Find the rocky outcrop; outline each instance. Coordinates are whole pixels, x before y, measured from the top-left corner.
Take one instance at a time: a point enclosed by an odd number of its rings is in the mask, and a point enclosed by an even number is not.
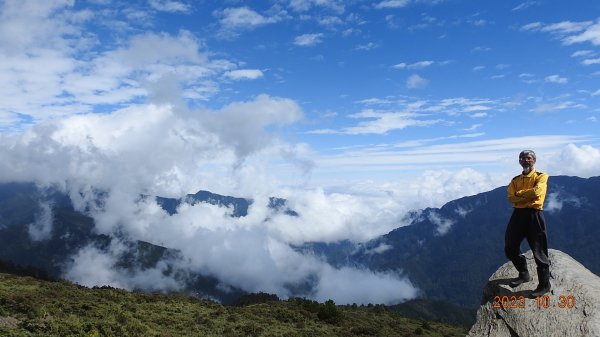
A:
[[[484,289],[482,304],[477,313],[477,319],[466,337],[530,337],[539,336],[550,337],[581,336],[600,337],[600,278],[594,274],[568,255],[558,250],[550,250],[552,292],[538,298],[529,298],[532,290],[537,286],[537,279],[536,268],[531,251],[526,253],[529,270],[533,277],[532,281],[513,289],[508,286],[508,282],[518,274],[512,263],[508,262],[499,268],[490,278]]]

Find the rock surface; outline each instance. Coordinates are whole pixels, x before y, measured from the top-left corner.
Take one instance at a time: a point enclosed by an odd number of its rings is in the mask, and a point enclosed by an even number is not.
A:
[[[494,337],[575,336],[579,337],[586,336],[600,337],[600,278],[594,274],[568,255],[558,250],[550,250],[549,255],[551,263],[551,279],[552,291],[541,298],[529,298],[531,291],[538,285],[536,267],[530,250],[526,254],[529,270],[533,280],[513,289],[508,286],[508,282],[519,274],[509,261],[499,268],[490,278],[484,289],[482,304],[477,313],[477,319],[466,337]]]

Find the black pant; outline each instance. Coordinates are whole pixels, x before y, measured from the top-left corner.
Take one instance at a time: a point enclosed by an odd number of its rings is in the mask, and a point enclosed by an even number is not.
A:
[[[538,268],[543,269],[549,268],[550,264],[548,256],[548,250],[546,228],[545,222],[542,211],[529,208],[514,208],[513,212],[507,227],[505,235],[505,253],[507,258],[512,261],[518,271],[522,272],[528,269],[525,257],[521,254],[520,247],[522,241],[526,238],[533,253],[535,262]]]

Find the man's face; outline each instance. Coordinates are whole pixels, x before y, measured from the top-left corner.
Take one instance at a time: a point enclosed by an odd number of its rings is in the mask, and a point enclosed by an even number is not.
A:
[[[520,164],[524,169],[533,167],[536,161],[534,157],[530,154],[526,154],[521,156],[520,155],[519,160]]]

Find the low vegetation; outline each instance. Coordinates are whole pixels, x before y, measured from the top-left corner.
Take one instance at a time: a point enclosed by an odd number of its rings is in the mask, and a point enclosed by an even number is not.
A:
[[[109,287],[87,288],[64,281],[46,281],[27,276],[18,276],[14,274],[0,273],[0,336],[9,336],[215,336],[369,336],[465,336],[466,328],[452,325],[407,318],[380,305],[358,306],[338,306],[331,300],[321,303],[305,299],[280,300],[276,296],[262,293],[246,296],[234,306],[224,306],[212,301],[179,295],[152,294],[126,291]]]

